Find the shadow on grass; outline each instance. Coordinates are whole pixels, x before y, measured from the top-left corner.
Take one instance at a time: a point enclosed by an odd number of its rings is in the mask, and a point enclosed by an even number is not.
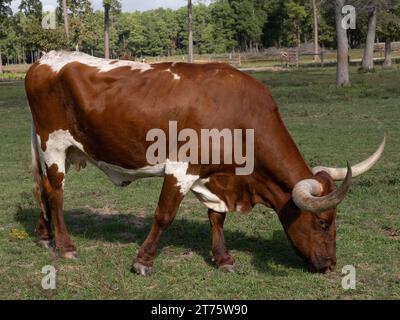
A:
[[[83,209],[65,211],[65,219],[70,234],[77,237],[110,242],[129,243],[135,243],[140,246],[145,239],[153,222],[153,218],[130,214],[103,214],[88,212]],[[250,236],[241,231],[225,230],[225,237],[228,248],[232,250],[245,252],[252,256],[252,261],[258,271],[271,274],[275,276],[286,276],[287,272],[279,269],[276,265],[305,270],[305,266],[300,258],[295,254],[286,237],[284,231],[280,230],[273,233],[272,239]],[[190,250],[200,255],[211,267],[211,236],[208,221],[193,221],[177,218],[163,235],[158,247],[158,254],[165,246],[176,246]],[[35,225],[39,212],[35,209],[20,209],[16,215],[16,220],[22,224],[29,235],[35,238]]]

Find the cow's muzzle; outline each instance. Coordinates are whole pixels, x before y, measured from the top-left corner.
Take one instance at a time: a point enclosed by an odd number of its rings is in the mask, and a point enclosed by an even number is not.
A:
[[[309,263],[309,271],[315,273],[322,273],[324,274],[329,273],[334,271],[336,266],[336,259],[328,258],[319,258]]]

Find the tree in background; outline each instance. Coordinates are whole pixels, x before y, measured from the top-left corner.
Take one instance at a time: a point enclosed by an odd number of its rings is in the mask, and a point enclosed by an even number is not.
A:
[[[177,12],[171,9],[166,9],[160,12],[160,18],[165,25],[165,29],[163,33],[163,38],[162,42],[166,52],[167,56],[175,55],[178,45],[177,41],[178,41],[179,26],[179,22],[177,18]]]
[[[118,15],[121,13],[121,2],[118,0],[103,0],[104,14],[104,55],[106,59],[110,59],[111,55],[110,54],[110,40],[111,38],[115,39],[115,35],[111,33],[111,26],[113,32],[115,31],[114,24],[115,24],[112,18],[113,16]],[[112,26],[110,25],[113,24]]]
[[[268,6],[266,8],[266,14],[263,32],[263,44],[268,47],[271,46],[279,47],[284,46],[298,46],[302,42],[307,43],[308,39],[315,38],[313,30],[317,31],[313,23],[313,11],[312,2],[309,0],[273,0],[268,2]],[[321,19],[320,24],[325,23],[322,19],[324,11],[321,9]]]
[[[382,26],[381,31],[387,27],[391,26],[385,22],[392,20],[394,16],[389,13],[399,6],[400,0],[354,0],[350,3],[355,6],[358,13],[361,17],[366,16],[367,24],[365,45],[361,69],[367,72],[372,71],[374,67],[374,45],[376,38],[378,25]],[[387,41],[388,49],[388,54],[390,51],[391,41]]]
[[[193,24],[194,26],[193,31],[193,35],[194,47],[198,54],[207,54],[214,53],[215,51],[214,37],[216,33],[215,31],[215,27],[211,18],[211,13],[208,7],[202,4],[194,6],[193,11]]]
[[[41,27],[41,0],[23,0],[19,11],[13,15],[10,13],[1,20],[0,42],[3,61],[10,63],[35,61],[40,55],[40,51],[72,48],[97,56],[104,56],[106,50],[111,57],[133,56],[138,59],[144,56],[158,56],[187,55],[189,50],[188,6],[184,6],[177,10],[167,9],[159,9],[142,12],[131,12],[121,13],[120,1],[110,0],[109,23],[109,49],[105,50],[104,31],[104,10],[93,11],[92,0],[67,0],[67,18],[69,25],[69,43],[66,36],[63,15],[63,0],[59,0],[57,29],[46,30]],[[337,40],[336,29],[336,19],[334,0],[214,0],[208,6],[198,0],[192,4],[192,20],[193,54],[224,54],[240,51],[257,52],[271,46],[288,47],[310,42],[318,36],[318,40],[313,44],[335,49],[342,42]],[[382,7],[387,3],[399,3],[400,0],[381,0],[377,16],[377,37],[387,42],[386,61],[390,64],[390,45],[393,41],[400,40],[400,33],[396,27],[396,21],[400,16],[400,12],[393,7]],[[368,18],[367,11],[363,9],[369,0],[348,0],[344,3],[355,5],[357,10],[357,29],[347,31],[349,47],[354,48],[363,47],[368,31]],[[9,8],[10,0],[0,0],[1,5],[7,3]]]
[[[348,60],[349,54],[349,47],[348,42],[347,31],[342,25],[343,17],[342,10],[345,4],[345,0],[334,0],[335,10],[336,29],[337,39],[337,73],[336,82],[337,86],[344,86],[350,84],[349,69],[349,64]]]
[[[21,12],[26,16],[32,16],[39,20],[40,21],[42,17],[42,14],[43,6],[40,0],[21,0],[19,7],[20,12]]]
[[[193,9],[192,0],[188,0],[188,61],[189,63],[193,63]]]
[[[64,0],[58,0],[60,10],[63,14],[63,26],[65,33],[64,37],[67,43],[65,47],[69,49],[73,47],[79,52],[85,45],[85,38],[87,37],[87,33],[90,32],[93,27],[92,22],[93,24],[93,10],[91,0],[67,0],[66,7],[64,7]],[[65,15],[64,8],[67,8]]]
[[[312,0],[313,14],[313,35],[314,55],[314,61],[316,62],[318,61],[319,47],[319,43],[318,36],[319,38],[318,23],[318,13],[317,0]]]
[[[67,0],[62,0],[62,8],[63,12],[64,26],[65,34],[68,42],[69,40],[69,30],[68,13]]]
[[[400,3],[396,3],[398,4],[393,4],[393,7],[381,13],[380,18],[378,25],[378,32],[379,36],[385,40],[385,55],[384,66],[389,67],[392,65],[392,39],[394,39],[400,35]]]
[[[35,42],[38,40],[38,34],[42,33],[38,26],[42,25],[41,24],[43,14],[42,13],[43,8],[42,4],[40,0],[22,0],[19,6],[19,11],[21,14],[16,16],[15,18],[18,23],[16,28],[20,37],[19,42],[22,46],[22,52],[23,50],[22,58],[25,63],[27,59],[27,52],[30,51],[30,60],[32,63],[35,59],[35,51],[37,51],[37,47]]]
[[[234,49],[238,44],[236,39],[235,41],[235,30],[234,32],[235,24],[235,13],[233,9],[227,0],[220,0],[210,5],[211,15],[212,24],[214,25],[214,48],[216,53],[228,52]]]
[[[367,37],[363,59],[362,68],[365,71],[371,71],[374,66],[373,53],[374,55],[374,42],[376,37],[377,27],[380,26],[380,31],[384,30],[383,35],[386,40],[385,57],[385,65],[391,65],[391,41],[392,36],[396,37],[398,29],[396,27],[399,16],[399,12],[397,11],[400,5],[400,0],[371,0],[364,2],[359,1],[362,3],[356,2],[361,8],[361,10],[365,10],[369,15]]]
[[[236,35],[236,41],[242,50],[250,50],[257,49],[260,47],[262,39],[262,33],[263,27],[267,19],[266,13],[264,10],[264,3],[257,0],[243,0],[239,1],[232,1],[231,6],[233,10],[234,27],[234,31]]]
[[[111,58],[110,57],[110,14],[111,4],[111,0],[103,0],[104,12],[104,57],[107,59]]]
[[[159,9],[143,12],[140,19],[144,29],[143,34],[144,42],[141,51],[144,55],[153,56],[159,56],[161,55],[168,56],[176,52],[178,46],[180,48],[179,54],[187,54],[187,43],[188,39],[187,28],[187,7],[184,7],[177,11],[174,11],[170,9]]]
[[[285,3],[286,8],[287,18],[285,22],[286,28],[291,38],[290,42],[300,47],[301,43],[301,29],[302,25],[307,17],[306,8],[299,2],[294,0],[290,0]]]
[[[11,3],[11,0],[0,0],[0,74],[4,73],[3,72],[2,63],[2,41],[5,36],[5,32],[4,31],[8,28],[9,24],[9,19],[7,18],[12,15],[12,11],[10,7]]]
[[[377,20],[378,10],[378,6],[377,2],[373,0],[367,2],[365,7],[368,12],[368,23],[367,34],[362,63],[362,69],[365,71],[369,71],[373,70],[374,66],[374,62],[373,58],[374,52],[374,45],[376,36]]]
[[[117,21],[116,26],[116,31],[118,35],[117,44],[117,51],[121,53],[124,56],[140,56],[143,54],[143,50],[145,43],[145,35],[144,37],[145,27],[142,22],[141,15],[138,11],[134,13],[121,13]]]

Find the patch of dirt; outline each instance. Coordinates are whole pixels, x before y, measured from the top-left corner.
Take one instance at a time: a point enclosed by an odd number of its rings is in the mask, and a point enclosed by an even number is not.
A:
[[[144,209],[140,209],[133,214],[132,213],[133,210],[126,210],[122,211],[108,206],[101,208],[94,208],[89,206],[85,206],[83,214],[87,214],[95,216],[95,220],[102,221],[112,218],[117,217],[123,221],[129,224],[133,224],[138,229],[145,227],[148,223],[148,219],[146,218],[146,214]]]
[[[121,232],[119,233],[119,237],[122,241],[129,242],[133,242],[137,239],[135,235],[136,234],[125,232]],[[137,228],[137,224],[135,221],[134,223]]]
[[[193,258],[195,254],[192,250],[188,249],[183,252],[184,253],[178,254],[172,254],[174,255],[169,254],[170,257],[166,259],[170,263],[179,263],[185,260]]]
[[[336,271],[325,274],[324,277],[332,283],[340,283],[341,280],[343,276],[338,268]]]
[[[191,258],[194,254],[194,252],[192,250],[188,249],[183,253],[183,256],[186,258]]]
[[[89,206],[85,206],[84,208],[87,213],[94,214],[101,216],[108,215],[116,215],[121,213],[121,212],[109,206],[108,206],[101,208],[94,208]]]
[[[152,290],[157,288],[158,287],[157,284],[153,284],[155,285],[151,285],[144,288],[147,290]]]
[[[383,232],[388,238],[396,240],[400,240],[400,232],[390,227],[383,227],[382,230]]]
[[[62,265],[57,266],[57,268],[56,268],[58,272],[67,272],[65,273],[73,272],[77,271],[79,268],[78,266],[74,265],[60,264]]]
[[[248,68],[239,68],[240,71],[245,72],[253,73],[256,72],[262,72],[269,71],[273,72],[286,71],[290,71],[291,69],[280,67],[250,67]]]

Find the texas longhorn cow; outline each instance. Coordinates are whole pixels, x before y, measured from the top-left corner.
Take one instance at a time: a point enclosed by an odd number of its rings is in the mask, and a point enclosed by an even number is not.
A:
[[[98,59],[81,53],[56,52],[52,51],[41,58],[27,73],[25,84],[33,121],[32,145],[34,192],[41,207],[41,212],[36,229],[40,244],[49,248],[52,239],[51,224],[54,228],[54,245],[61,256],[73,259],[77,250],[69,238],[63,215],[63,193],[65,176],[71,164],[81,168],[87,161],[102,170],[116,185],[125,186],[138,178],[157,176],[165,177],[151,230],[133,262],[133,270],[142,275],[150,275],[158,242],[164,230],[173,222],[178,208],[187,192],[192,191],[207,208],[212,232],[212,251],[216,265],[225,271],[234,271],[234,260],[229,254],[224,242],[223,225],[227,212],[236,211],[248,212],[255,204],[263,204],[274,209],[277,213],[290,242],[296,251],[308,264],[312,272],[329,272],[336,265],[336,207],[345,197],[351,184],[352,176],[357,176],[367,171],[378,161],[384,150],[385,140],[370,158],[352,168],[348,163],[347,168],[308,167],[282,121],[276,104],[267,88],[252,77],[224,64],[211,64],[199,65],[180,63],[163,63],[151,65],[136,62]],[[235,175],[238,163],[192,163],[168,159],[164,163],[150,164],[146,158],[146,151],[152,143],[145,137],[154,127],[168,132],[169,121],[175,121],[180,129],[189,128],[200,134],[201,129],[254,130],[254,170],[248,175]],[[344,181],[337,190],[334,181]]]

